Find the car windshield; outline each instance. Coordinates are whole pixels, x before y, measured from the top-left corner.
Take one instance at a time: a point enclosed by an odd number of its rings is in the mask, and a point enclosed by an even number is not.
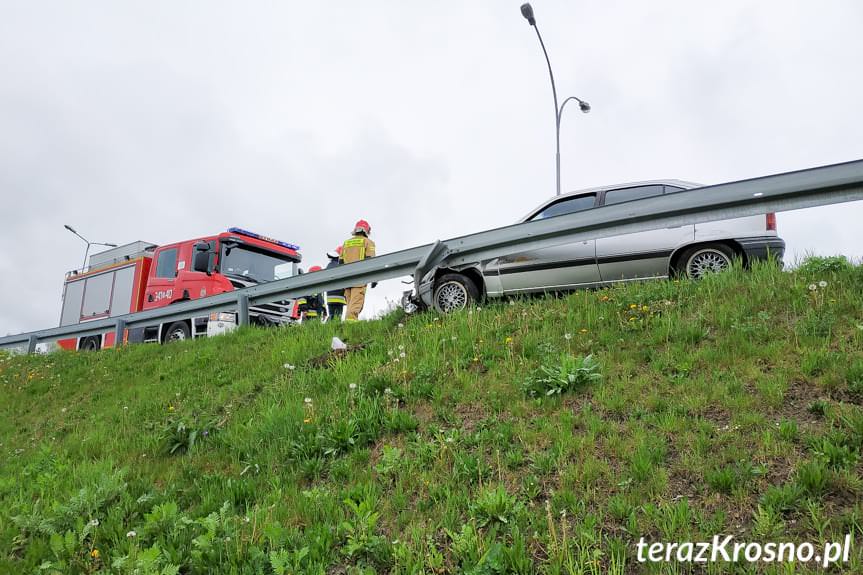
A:
[[[259,283],[282,279],[292,276],[295,265],[295,261],[286,255],[264,251],[240,244],[224,244],[222,248],[220,272],[225,275],[245,279]]]

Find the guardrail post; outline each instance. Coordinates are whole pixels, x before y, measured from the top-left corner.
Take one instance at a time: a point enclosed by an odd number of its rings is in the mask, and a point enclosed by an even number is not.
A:
[[[27,353],[30,354],[35,353],[37,344],[38,342],[38,338],[36,334],[30,334],[28,341],[28,348]]]
[[[126,321],[120,318],[116,320],[115,327],[115,341],[114,346],[117,347],[124,344],[124,340],[126,327]]]
[[[248,326],[250,322],[249,313],[249,299],[247,293],[238,293],[238,326]]]

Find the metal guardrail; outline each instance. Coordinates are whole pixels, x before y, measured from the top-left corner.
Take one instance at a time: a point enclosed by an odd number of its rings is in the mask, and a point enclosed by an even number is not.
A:
[[[248,324],[248,307],[353,285],[359,285],[412,274],[416,283],[429,271],[439,266],[455,265],[578,241],[690,224],[853,201],[863,199],[863,160],[849,162],[710,186],[618,204],[537,221],[521,223],[424,245],[334,268],[257,285],[218,295],[172,305],[168,307],[0,338],[0,348],[26,347],[29,352],[35,351],[37,343],[66,338],[103,334],[112,331],[121,334],[125,328],[150,326],[221,311],[239,311],[239,324]]]

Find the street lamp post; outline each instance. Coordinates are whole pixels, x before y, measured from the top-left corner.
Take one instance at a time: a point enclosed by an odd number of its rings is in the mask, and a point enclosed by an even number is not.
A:
[[[87,244],[84,257],[84,261],[82,265],[82,271],[86,266],[87,259],[91,245],[99,245],[109,247],[117,247],[117,245],[112,243],[91,242],[78,233],[75,229],[67,224],[63,226],[69,231],[74,234],[81,239]]]
[[[536,21],[532,7],[528,2],[521,6],[521,12],[523,16],[535,30],[545,57],[550,77],[554,103],[556,136],[556,196],[561,194],[560,140],[560,127],[562,114],[566,103],[572,100],[577,101],[582,112],[586,113],[590,111],[590,105],[585,101],[573,96],[566,98],[562,104],[558,107],[558,101],[553,73],[549,57],[542,38],[537,26]]]

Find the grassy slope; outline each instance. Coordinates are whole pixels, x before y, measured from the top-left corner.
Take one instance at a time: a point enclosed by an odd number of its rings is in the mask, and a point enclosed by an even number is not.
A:
[[[170,573],[174,564],[184,573],[455,572],[496,573],[678,572],[673,566],[639,565],[633,559],[638,536],[667,541],[707,539],[717,533],[735,534],[743,540],[837,540],[849,530],[859,539],[850,570],[861,571],[863,409],[863,269],[807,276],[762,267],[749,274],[737,270],[696,283],[662,281],[483,308],[442,318],[429,314],[348,325],[312,325],[286,330],[249,330],[208,341],[34,357],[0,357],[0,572],[127,573]],[[539,365],[560,366],[563,356],[592,353],[600,361],[603,378],[558,397],[530,399],[520,385]],[[334,334],[363,347],[340,358],[324,359]],[[808,283],[826,279],[828,286],[810,293]]]

